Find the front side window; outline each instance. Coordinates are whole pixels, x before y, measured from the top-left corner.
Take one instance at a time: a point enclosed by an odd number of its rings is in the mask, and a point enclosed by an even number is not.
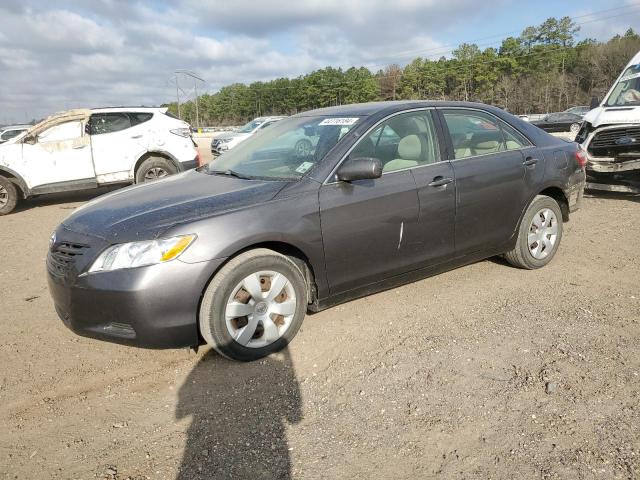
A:
[[[214,162],[206,165],[199,170],[204,173],[234,175],[252,178],[294,180],[300,178],[323,160],[326,155],[359,121],[358,117],[341,117],[312,116],[308,117],[293,117],[275,122],[270,128],[262,129],[234,148],[226,152]]]
[[[630,66],[623,74],[619,81],[615,86],[605,105],[606,106],[640,105],[640,64]]]
[[[72,121],[53,126],[41,132],[38,136],[38,142],[42,143],[47,142],[53,142],[70,140],[82,137],[82,121]]]
[[[350,154],[348,158],[369,157],[378,158],[383,166],[383,172],[390,172],[434,163],[440,160],[439,148],[432,117],[430,111],[418,111],[393,116],[376,127],[373,131],[359,141]]]
[[[131,121],[129,116],[124,112],[113,112],[111,113],[105,113],[95,114],[91,116],[90,127],[90,131],[91,135],[96,135],[117,132],[131,127]]]
[[[238,130],[238,133],[249,133],[253,132],[256,128],[260,126],[263,122],[258,120],[254,120],[246,124]]]
[[[476,111],[454,110],[444,110],[443,114],[449,131],[455,154],[455,159],[459,159],[474,156],[494,153],[505,150],[504,142],[501,130],[496,120],[492,116]]]

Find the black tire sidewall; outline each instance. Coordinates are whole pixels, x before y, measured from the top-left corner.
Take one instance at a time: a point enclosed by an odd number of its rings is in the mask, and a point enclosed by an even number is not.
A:
[[[5,177],[0,176],[0,183],[6,190],[8,194],[8,201],[5,205],[0,207],[0,215],[5,215],[11,213],[15,208],[18,202],[18,192],[15,185],[10,180]]]
[[[206,316],[206,327],[200,319],[200,328],[209,328],[214,343],[213,348],[223,355],[234,360],[247,361],[252,361],[283,349],[296,335],[305,316],[307,304],[307,292],[304,278],[298,267],[289,259],[274,252],[274,255],[263,255],[247,259],[246,261],[226,272],[220,271],[223,276],[222,280],[213,291],[206,290],[205,295],[213,295],[208,311],[201,309],[200,316]],[[289,280],[295,292],[297,301],[296,311],[289,327],[283,336],[271,344],[260,348],[250,348],[237,343],[231,336],[226,326],[225,311],[226,303],[234,288],[246,277],[252,273],[264,270],[269,270],[284,274]]]
[[[143,183],[148,180],[145,179],[146,174],[150,169],[155,168],[161,168],[167,171],[168,175],[172,175],[178,172],[177,168],[171,161],[161,157],[151,157],[143,161],[136,172],[135,179],[136,183]]]
[[[562,212],[558,203],[551,197],[542,196],[535,199],[528,208],[522,220],[519,233],[518,244],[522,258],[528,268],[533,269],[541,268],[546,265],[553,259],[559,248],[562,239],[563,231],[563,225]],[[529,251],[528,240],[529,229],[533,218],[542,208],[548,208],[552,210],[556,217],[558,228],[557,238],[551,253],[542,259],[535,259]]]

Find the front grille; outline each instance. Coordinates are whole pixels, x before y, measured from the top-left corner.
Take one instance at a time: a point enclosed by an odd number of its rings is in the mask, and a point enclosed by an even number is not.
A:
[[[640,148],[640,126],[631,126],[619,128],[603,130],[595,134],[589,146],[589,150],[604,149],[614,149],[634,147]],[[615,143],[617,141],[626,137],[630,139],[635,139],[635,141],[624,144]]]
[[[89,248],[89,246],[83,244],[62,242],[62,243],[55,245],[50,251],[47,257],[47,266],[50,273],[54,276],[61,278],[66,277],[73,267],[74,263],[78,257],[83,255],[85,249]]]

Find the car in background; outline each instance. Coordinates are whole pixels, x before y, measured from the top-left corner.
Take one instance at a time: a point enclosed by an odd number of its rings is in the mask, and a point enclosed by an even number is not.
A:
[[[583,117],[591,110],[591,106],[576,106],[568,108],[563,112],[565,113],[570,113],[578,115]]]
[[[548,132],[570,132],[576,135],[580,129],[583,119],[582,115],[566,112],[559,112],[557,113],[552,113],[545,116],[538,120],[529,121],[531,124]]]
[[[211,142],[211,151],[213,156],[216,157],[227,151],[232,149],[240,143],[259,131],[276,122],[281,120],[287,117],[281,116],[270,116],[268,117],[258,117],[235,131],[222,133],[213,138]]]
[[[553,136],[497,108],[481,104],[460,102],[402,101],[337,106],[297,114],[259,132],[216,160],[195,170],[159,181],[118,191],[99,198],[72,213],[53,233],[47,257],[48,284],[58,316],[67,327],[80,335],[130,345],[152,348],[197,347],[203,340],[226,357],[244,361],[255,360],[285,347],[298,332],[306,313],[496,255],[502,255],[515,266],[527,269],[541,268],[552,260],[561,242],[564,223],[582,200],[586,160],[578,145]],[[301,137],[318,137],[312,149],[300,158],[281,146]]]
[[[12,125],[10,126],[0,127],[0,144],[4,143],[11,139],[16,137],[30,128],[33,125]]]
[[[165,108],[120,107],[114,108],[72,110],[54,115],[30,128],[25,132],[0,146],[0,215],[11,213],[19,200],[37,195],[57,192],[89,189],[115,184],[140,183],[160,178],[199,166],[200,162],[195,143],[192,139],[189,124],[167,114]]]
[[[600,104],[585,116],[583,125],[575,139],[581,144],[587,154],[587,188],[595,190],[615,191],[640,194],[640,52],[638,52],[626,66],[601,103],[596,97],[594,104]]]

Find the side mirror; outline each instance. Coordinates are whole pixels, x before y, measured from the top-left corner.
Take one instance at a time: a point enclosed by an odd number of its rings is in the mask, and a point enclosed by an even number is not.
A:
[[[36,137],[33,135],[28,135],[24,137],[23,142],[23,143],[31,145],[34,145],[36,142]]]
[[[600,105],[600,101],[599,97],[595,96],[593,96],[590,103],[590,109],[592,110],[596,108]]]
[[[380,178],[382,174],[382,162],[377,158],[364,157],[360,158],[347,159],[337,171],[337,177],[339,181],[349,182],[357,180],[373,179]]]

